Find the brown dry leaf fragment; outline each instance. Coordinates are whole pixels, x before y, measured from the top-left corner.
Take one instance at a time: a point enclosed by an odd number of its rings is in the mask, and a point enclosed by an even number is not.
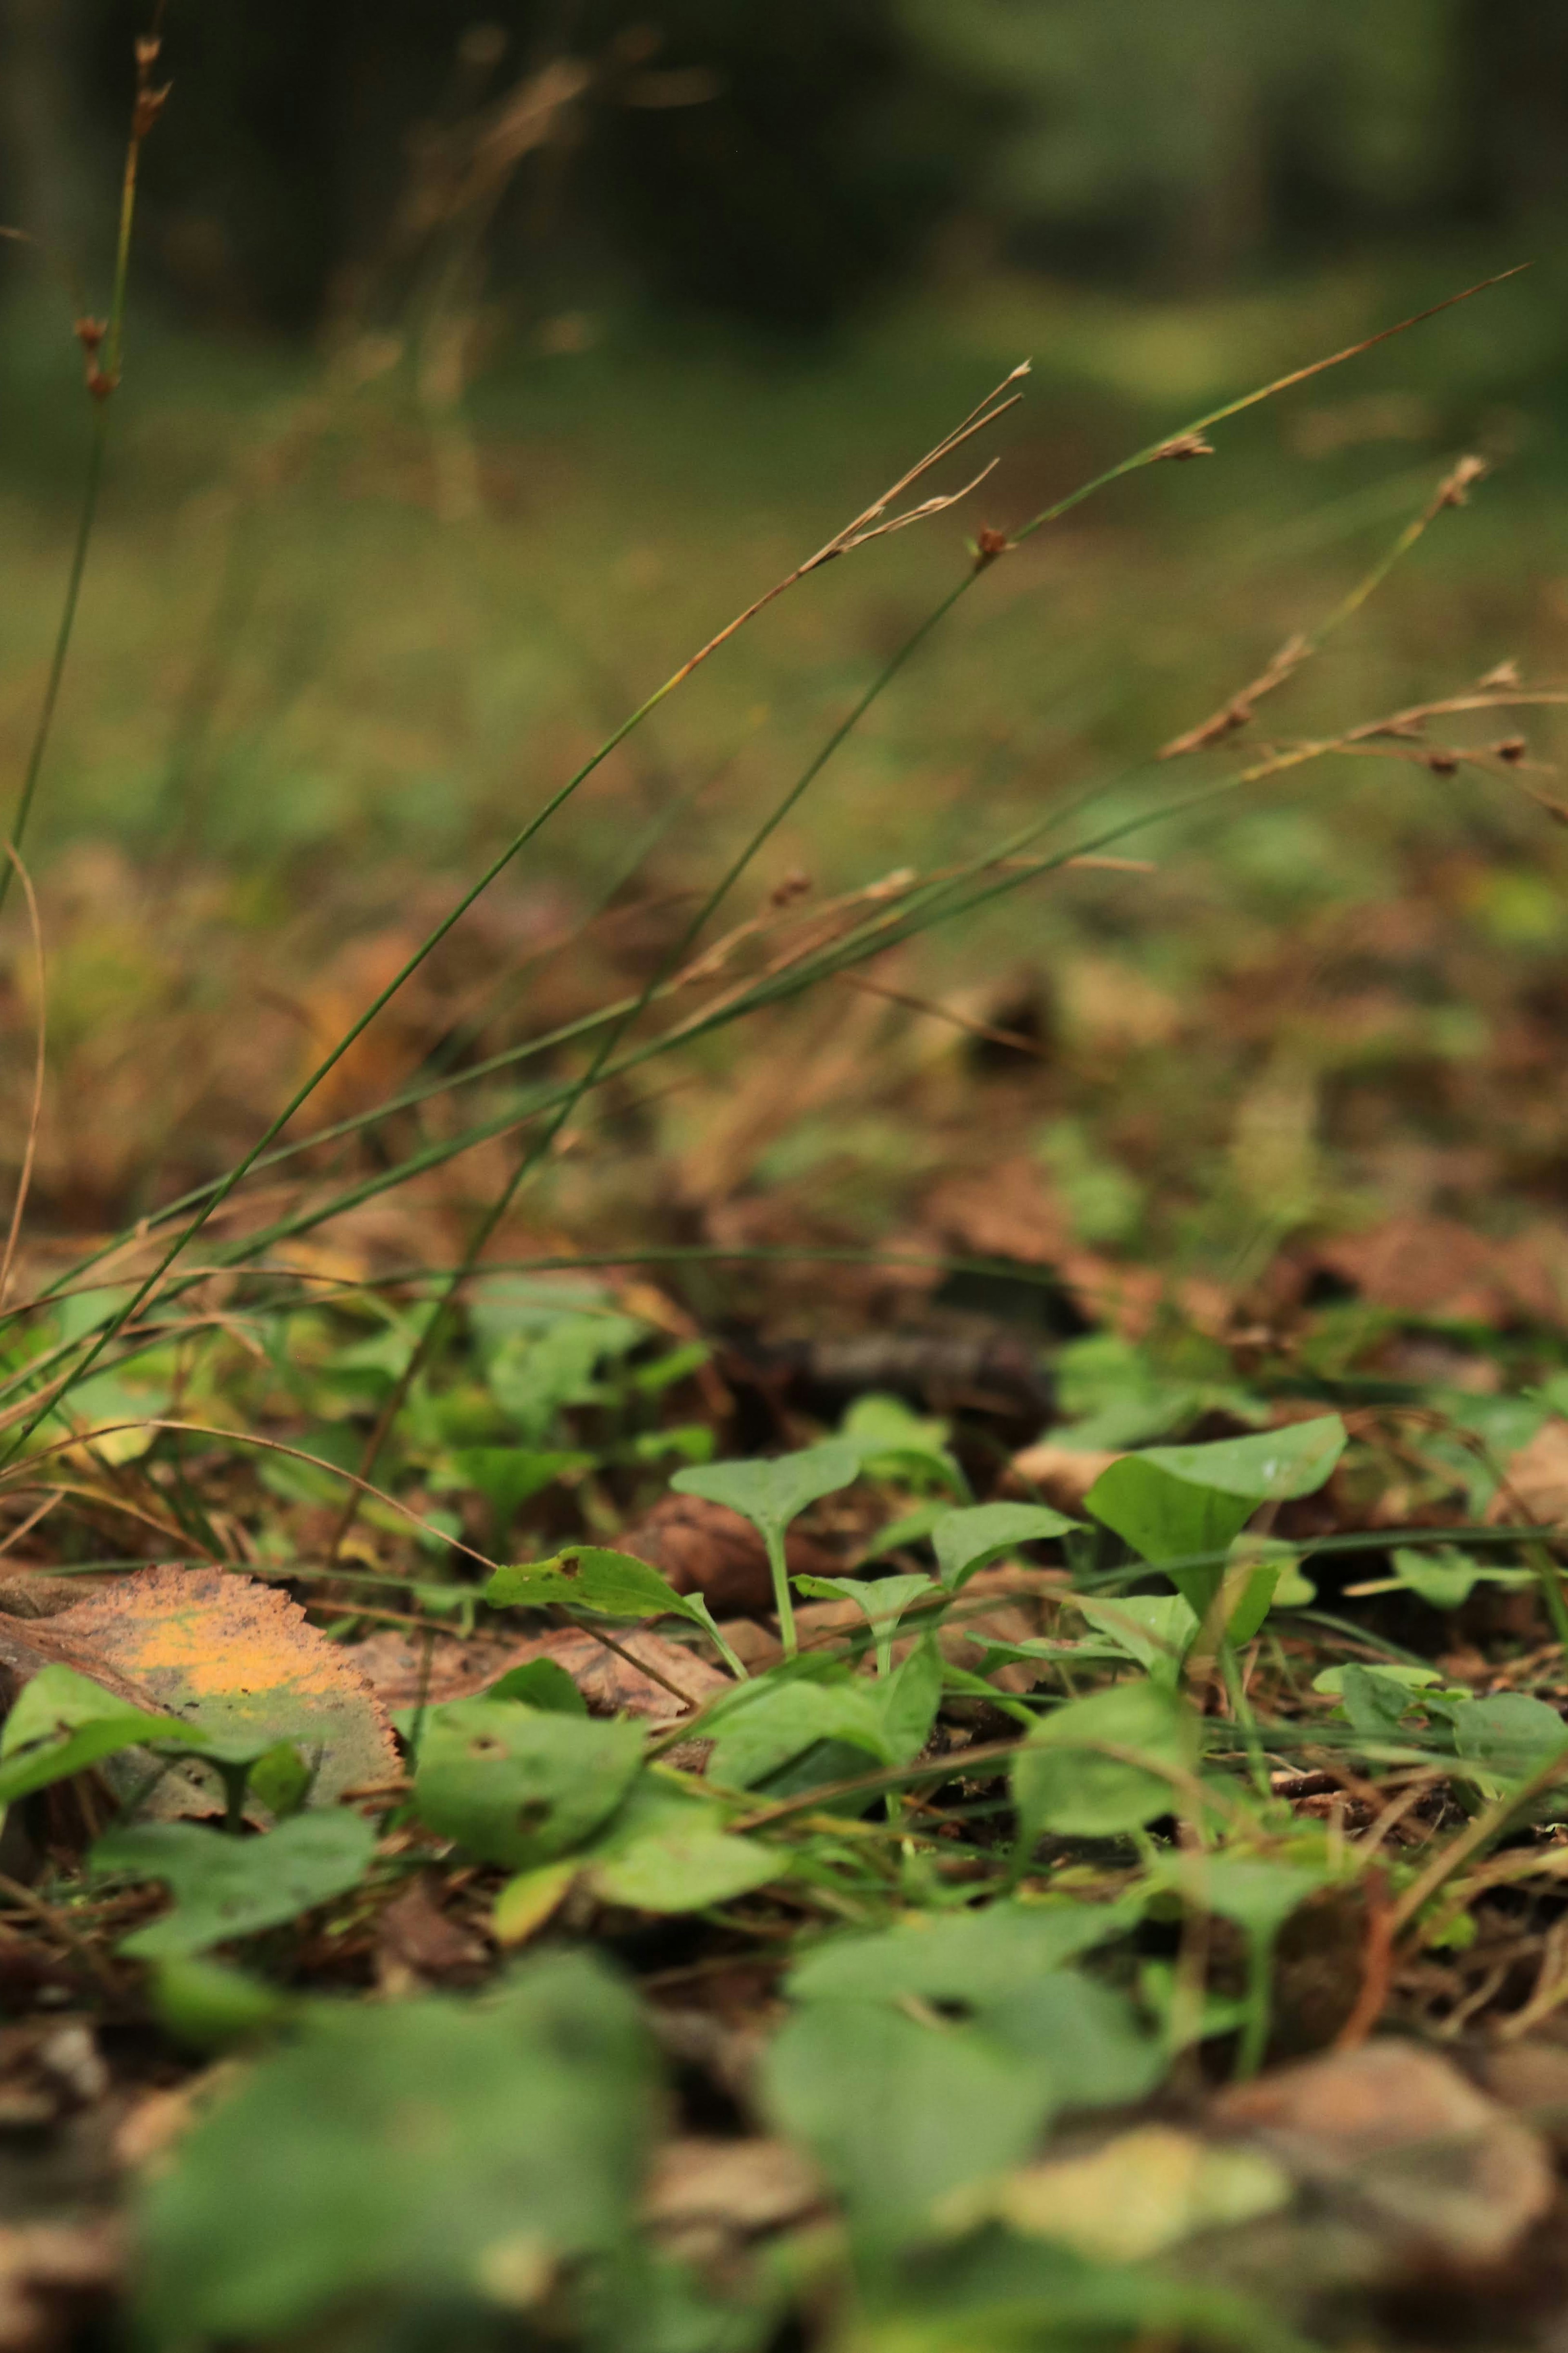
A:
[[[1358,1235],[1342,1237],[1319,1244],[1313,1254],[1317,1267],[1353,1285],[1367,1302],[1398,1312],[1497,1325],[1530,1319],[1561,1325],[1568,1313],[1568,1248],[1561,1232],[1543,1226],[1503,1242],[1489,1240],[1451,1219],[1412,1216],[1392,1219]]]
[[[800,2221],[824,2204],[823,2186],[805,2158],[788,2144],[772,2139],[721,2140],[690,2137],[666,2142],[657,2152],[643,2197],[643,2219],[665,2251],[698,2262],[726,2253],[735,2241],[753,2238]]]
[[[638,1523],[617,1536],[610,1548],[625,1552],[657,1568],[679,1594],[700,1593],[717,1618],[772,1611],[773,1595],[764,1543],[751,1524],[725,1507],[699,1497],[668,1494]],[[786,1560],[792,1575],[834,1575],[840,1564],[809,1538],[793,1531],[786,1538]]]
[[[436,1902],[436,1883],[428,1873],[411,1880],[380,1915],[377,1964],[384,1984],[389,1974],[405,1974],[418,1985],[473,1981],[485,1969],[489,1951],[482,1939],[447,1916]]]
[[[369,1683],[377,1700],[387,1709],[417,1706],[421,1701],[432,1705],[479,1695],[517,1661],[515,1642],[503,1635],[487,1633],[466,1637],[437,1632],[427,1643],[389,1628],[354,1644],[346,1654]]]
[[[1120,1455],[1110,1451],[1068,1448],[1044,1440],[1014,1456],[1007,1485],[1011,1492],[1038,1496],[1058,1510],[1074,1514],[1081,1511],[1088,1491]]]
[[[154,1706],[227,1739],[254,1739],[258,1748],[290,1738],[311,1758],[321,1755],[312,1802],[331,1802],[346,1789],[386,1780],[397,1768],[396,1752],[384,1712],[351,1657],[309,1624],[300,1607],[269,1585],[222,1570],[150,1567],[106,1582],[37,1629],[38,1636],[69,1647],[73,1662],[112,1688],[129,1684],[143,1705]]]
[[[1552,2203],[1555,2184],[1550,2158],[1542,2138],[1469,2084],[1449,2062],[1415,2043],[1389,2037],[1229,2088],[1212,2102],[1211,2116],[1221,2127],[1258,2135],[1298,2179],[1348,2195],[1382,2234],[1404,2242],[1424,2263],[1452,2271],[1486,2270],[1500,2263]]]
[[[1555,1418],[1544,1423],[1527,1444],[1509,1458],[1502,1484],[1489,1504],[1487,1518],[1494,1524],[1506,1524],[1522,1516],[1542,1525],[1557,1525],[1568,1520],[1568,1421]]]
[[[1070,1248],[1072,1239],[1069,1220],[1053,1199],[1042,1172],[1033,1161],[1022,1155],[1000,1161],[981,1174],[951,1177],[937,1186],[925,1203],[924,1221],[946,1240],[973,1254],[1036,1265],[1057,1264]]]
[[[120,2283],[123,2266],[122,2237],[116,2224],[104,2217],[90,2221],[0,2227],[0,2353],[54,2353],[54,2348],[82,2341],[82,2323],[105,2304]]]
[[[537,1658],[551,1659],[571,1675],[593,1712],[631,1714],[655,1723],[676,1722],[687,1712],[677,1692],[695,1709],[718,1691],[731,1687],[731,1679],[692,1651],[646,1630],[617,1626],[612,1630],[623,1658],[590,1632],[575,1629],[558,1630],[515,1648],[509,1663],[521,1664]],[[656,1670],[663,1683],[634,1662]]]
[[[594,1633],[569,1626],[521,1641],[501,1636],[436,1637],[426,1665],[423,1646],[392,1631],[371,1637],[350,1654],[365,1672],[379,1700],[387,1706],[412,1707],[423,1697],[431,1705],[479,1695],[510,1670],[542,1657],[551,1659],[572,1676],[593,1712],[633,1714],[661,1722],[677,1720],[684,1711],[674,1694],[612,1651]],[[693,1651],[645,1630],[617,1626],[612,1631],[620,1650],[653,1667],[697,1705],[731,1680]]]

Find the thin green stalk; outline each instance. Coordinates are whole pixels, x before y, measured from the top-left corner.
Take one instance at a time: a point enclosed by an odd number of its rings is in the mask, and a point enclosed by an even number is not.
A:
[[[34,803],[46,758],[74,629],[89,551],[95,526],[106,455],[108,410],[101,403],[95,407],[86,475],[67,585],[42,702],[20,793],[7,838],[9,849],[19,852]],[[9,858],[0,865],[0,912],[5,906],[16,866]]]
[[[786,1660],[795,1658],[799,1648],[783,1533],[769,1527],[763,1532],[784,1653]]]
[[[1272,2023],[1273,1968],[1276,1939],[1273,1935],[1253,1932],[1248,1938],[1246,2002],[1246,2016],[1234,2063],[1234,2079],[1240,2081],[1255,2076],[1264,2062]]]
[[[99,506],[107,444],[110,400],[120,381],[141,148],[163,101],[150,90],[150,66],[156,56],[162,0],[150,37],[137,45],[137,85],[122,179],[110,314],[97,357],[89,322],[79,322],[78,332],[88,355],[87,391],[92,406],[92,429],[77,530],[61,613],[41,706],[20,793],[7,839],[11,852],[19,852],[35,800],[50,739],[76,620],[86,565]],[[15,867],[14,858],[0,865],[0,912],[5,908]]]

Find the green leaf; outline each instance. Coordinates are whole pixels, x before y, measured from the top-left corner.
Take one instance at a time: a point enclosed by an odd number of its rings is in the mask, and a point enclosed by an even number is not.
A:
[[[863,1612],[875,1635],[880,1669],[884,1676],[890,1672],[891,1645],[899,1620],[909,1607],[921,1597],[941,1590],[931,1577],[917,1573],[874,1580],[800,1576],[791,1579],[797,1591],[820,1599],[844,1599],[854,1602]]]
[[[548,1955],[522,1967],[500,1995],[474,2003],[431,1997],[389,2004],[321,2004],[307,2016],[294,2042],[257,2065],[180,2140],[173,2159],[144,2184],[137,2221],[141,2323],[150,2342],[164,2345],[289,2337],[340,2307],[374,2296],[385,2313],[479,2298],[510,2316],[546,2290],[559,2263],[616,2246],[627,2236],[652,2126],[653,2087],[645,2035],[630,1995],[595,1962],[577,1955]]]
[[[915,1757],[929,1739],[942,1697],[944,1666],[934,1641],[929,1637],[919,1643],[898,1669],[879,1679],[876,1687],[885,1739],[894,1763],[904,1763]]]
[[[1347,1718],[1358,1736],[1377,1740],[1396,1736],[1401,1719],[1417,1704],[1418,1689],[1401,1678],[1352,1661],[1339,1669],[1339,1688]]]
[[[897,1764],[876,1692],[866,1683],[792,1681],[783,1683],[759,1682],[727,1704],[718,1720],[718,1736],[709,1759],[709,1777],[721,1787],[752,1788],[818,1743],[842,1743],[867,1754],[868,1766]]]
[[[1550,1759],[1568,1747],[1568,1724],[1547,1703],[1521,1694],[1505,1693],[1460,1705],[1453,1715],[1455,1746],[1460,1757],[1480,1767],[1503,1784],[1522,1780],[1538,1772]],[[1568,1802],[1563,1792],[1556,1792],[1559,1803]]]
[[[910,1999],[978,2006],[1004,1999],[1018,1986],[1056,1970],[1080,1955],[1132,1932],[1142,1916],[1138,1904],[1092,1904],[1054,1899],[1041,1903],[1004,1900],[976,1910],[944,1916],[918,1914],[887,1930],[836,1936],[794,1967],[787,1989],[795,2000],[837,2000],[894,2003]]]
[[[629,1554],[597,1546],[572,1546],[546,1561],[498,1568],[484,1588],[483,1599],[493,1607],[557,1607],[616,1618],[646,1620],[664,1615],[691,1616],[690,1606],[657,1570]]]
[[[85,1675],[61,1663],[44,1667],[26,1683],[0,1729],[0,1808],[80,1771],[125,1748],[147,1745],[200,1750],[209,1746],[205,1734],[174,1717],[139,1711]]]
[[[449,1458],[448,1466],[437,1472],[429,1483],[440,1492],[474,1490],[489,1504],[497,1532],[504,1535],[522,1504],[569,1472],[591,1467],[593,1457],[580,1452],[490,1446],[457,1450]]]
[[[899,2239],[927,2225],[936,2200],[965,2184],[1020,2162],[1032,2147],[1053,2105],[1048,2077],[974,2027],[920,2022],[894,2008],[821,1999],[802,2009],[775,2037],[763,2062],[764,2104],[782,2130],[811,2149],[849,2207],[852,2222],[875,2238]]]
[[[1150,1449],[1131,1459],[1154,1465],[1181,1482],[1254,1502],[1296,1498],[1317,1491],[1329,1479],[1347,1443],[1346,1429],[1339,1415],[1330,1415],[1238,1439],[1229,1439],[1195,1445]]]
[[[548,1561],[500,1568],[484,1588],[484,1598],[494,1606],[560,1606],[584,1614],[644,1620],[676,1614],[703,1628],[739,1681],[746,1672],[726,1642],[702,1597],[679,1595],[655,1569],[630,1555],[605,1547],[573,1546]]]
[[[1270,1942],[1301,1905],[1332,1881],[1332,1872],[1302,1864],[1231,1855],[1206,1856],[1181,1883],[1191,1890],[1207,1910],[1242,1928],[1249,1936]]]
[[[932,1537],[942,1584],[951,1591],[957,1591],[973,1574],[994,1559],[1024,1544],[1059,1535],[1079,1525],[1047,1506],[1017,1504],[994,1504],[958,1509],[944,1515],[933,1527]]]
[[[599,1721],[521,1708],[515,1702],[486,1698],[451,1702],[430,1712],[421,1745],[414,1797],[416,1810],[426,1825],[485,1860],[518,1873],[577,1849],[606,1819],[626,1795],[642,1766],[642,1734],[627,1720]]]
[[[1016,1753],[1012,1770],[1013,1795],[1020,1820],[1022,1847],[1026,1850],[1042,1831],[1070,1837],[1100,1838],[1123,1834],[1180,1806],[1169,1768],[1190,1771],[1198,1755],[1198,1726],[1193,1710],[1173,1692],[1151,1681],[1138,1680],[1068,1703],[1046,1716]],[[1106,1751],[1133,1752],[1131,1757]]]
[[[1055,2107],[1090,2108],[1134,2102],[1153,2089],[1166,2070],[1170,2057],[1163,2039],[1145,2031],[1127,1996],[1069,1968],[1035,1977],[1023,1977],[983,2008],[982,2019],[990,2034],[1045,2072]]]
[[[851,1483],[860,1472],[859,1455],[854,1447],[835,1440],[782,1457],[702,1465],[678,1473],[671,1482],[671,1489],[725,1506],[753,1524],[765,1537],[781,1537],[791,1522],[812,1503]]]
[[[572,1677],[554,1661],[542,1656],[509,1670],[480,1695],[489,1701],[514,1701],[543,1713],[585,1717],[589,1715],[585,1699]]]
[[[91,1849],[88,1863],[92,1874],[163,1881],[175,1899],[174,1910],[121,1940],[119,1951],[142,1959],[183,1958],[286,1921],[358,1885],[374,1859],[378,1836],[374,1825],[349,1809],[331,1809],[297,1815],[262,1837],[237,1837],[189,1821],[149,1822],[110,1832]]]
[[[592,1886],[601,1899],[658,1914],[678,1915],[722,1904],[784,1876],[794,1863],[790,1853],[726,1831],[718,1826],[715,1809],[699,1802],[679,1802],[679,1813],[673,1809],[633,1836],[616,1842],[616,1852],[593,1866]]]
[[[220,2052],[256,2039],[286,2021],[294,2006],[287,1995],[232,1967],[199,1957],[167,1958],[154,1967],[150,1989],[151,2006],[161,2025],[175,2042],[200,2052]]]
[[[963,1473],[949,1450],[950,1426],[946,1421],[917,1415],[897,1396],[869,1394],[858,1398],[847,1413],[838,1434],[839,1441],[854,1446],[861,1472],[874,1478],[912,1483],[934,1481],[960,1496],[969,1492]]]
[[[1226,1552],[1260,1502],[1292,1498],[1315,1491],[1330,1476],[1347,1440],[1344,1426],[1335,1415],[1248,1437],[1194,1446],[1155,1448],[1123,1457],[1102,1472],[1086,1497],[1088,1508],[1150,1564],[1164,1568],[1201,1619],[1209,1608],[1225,1576]]]
[[[1179,1595],[1122,1597],[1113,1600],[1097,1601],[1074,1596],[1074,1605],[1084,1618],[1156,1680],[1173,1684],[1179,1675],[1182,1662],[1198,1632],[1201,1622],[1184,1598]]]
[[[1518,1588],[1534,1582],[1531,1571],[1487,1567],[1456,1547],[1445,1546],[1426,1550],[1400,1546],[1392,1552],[1391,1562],[1397,1582],[1436,1610],[1452,1610],[1463,1606],[1479,1582],[1493,1583]]]

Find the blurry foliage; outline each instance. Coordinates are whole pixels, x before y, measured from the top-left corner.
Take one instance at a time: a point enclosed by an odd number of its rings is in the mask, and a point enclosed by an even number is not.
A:
[[[481,22],[465,0],[279,0],[268,9],[197,10],[180,27],[179,97],[147,158],[146,197],[160,274],[200,316],[300,327],[341,308],[384,241],[434,137],[497,109],[554,58],[582,58],[592,77],[497,205],[492,249],[510,297],[533,313],[608,280],[786,330],[818,330],[929,259],[939,226],[963,224],[953,251],[973,258],[978,239],[1033,264],[1214,284],[1229,271],[1386,231],[1500,222],[1562,198],[1562,29],[1518,0],[1482,11],[1475,1],[1194,0],[1178,11],[1144,0],[804,0],[785,9],[736,8],[730,0],[500,0]],[[71,179],[95,182],[107,213],[139,7],[131,0],[93,0],[73,15],[32,11],[34,48],[10,60],[16,114],[48,112],[57,149],[75,128]],[[50,222],[84,210],[36,181],[68,174],[41,134],[17,136],[5,206]]]

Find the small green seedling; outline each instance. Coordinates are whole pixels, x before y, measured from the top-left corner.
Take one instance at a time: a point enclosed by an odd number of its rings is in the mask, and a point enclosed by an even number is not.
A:
[[[911,1574],[873,1580],[802,1576],[792,1580],[798,1591],[814,1598],[848,1599],[858,1607],[871,1627],[876,1646],[879,1675],[886,1676],[892,1672],[891,1648],[898,1622],[907,1609],[922,1598],[942,1590],[929,1576]]]
[[[1201,1620],[1207,1614],[1224,1579],[1229,1548],[1260,1504],[1304,1496],[1325,1484],[1347,1443],[1345,1427],[1333,1414],[1249,1437],[1192,1446],[1154,1448],[1123,1457],[1103,1472],[1086,1496],[1088,1509],[1152,1565],[1163,1568]]]
[[[917,1415],[897,1397],[874,1394],[858,1398],[845,1416],[837,1441],[855,1447],[862,1472],[874,1478],[893,1481],[919,1489],[934,1485],[962,1498],[969,1493],[967,1482],[949,1447],[950,1427],[942,1419]]]
[[[1062,1535],[1080,1525],[1046,1505],[1001,1503],[951,1511],[937,1522],[931,1532],[942,1585],[954,1594],[979,1570],[1021,1545]]]
[[[861,1470],[858,1449],[842,1440],[831,1440],[784,1457],[698,1466],[679,1473],[670,1482],[674,1491],[721,1504],[751,1522],[762,1537],[768,1555],[782,1641],[786,1657],[793,1657],[798,1649],[784,1540],[790,1523],[813,1502],[851,1484]]]
[[[1256,2074],[1265,2054],[1271,2025],[1273,1959],[1278,1938],[1288,1919],[1307,1901],[1331,1882],[1334,1874],[1324,1867],[1240,1856],[1184,1858],[1178,1881],[1187,1899],[1238,1927],[1247,1940],[1248,1964],[1243,2029],[1234,2068],[1238,2078]]]
[[[574,1545],[544,1562],[499,1568],[484,1588],[484,1599],[493,1606],[539,1608],[558,1606],[578,1614],[647,1620],[663,1616],[679,1616],[702,1628],[739,1682],[746,1679],[746,1669],[724,1639],[700,1596],[678,1594],[658,1572],[632,1555],[604,1547]]]

